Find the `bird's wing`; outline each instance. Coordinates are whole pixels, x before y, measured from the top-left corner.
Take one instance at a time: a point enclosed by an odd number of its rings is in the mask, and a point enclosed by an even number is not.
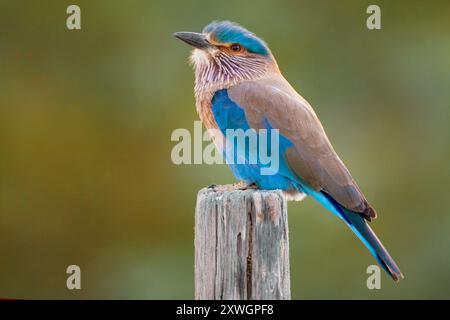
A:
[[[286,151],[286,158],[290,167],[301,179],[317,191],[325,192],[345,208],[361,214],[369,220],[376,217],[376,212],[367,201],[349,172],[334,150],[318,118],[309,103],[297,93],[280,74],[263,80],[243,82],[228,89],[229,97],[245,110],[247,120],[252,128],[258,129],[263,128],[263,120],[267,119],[273,128],[278,129],[280,133],[292,142],[295,146]]]

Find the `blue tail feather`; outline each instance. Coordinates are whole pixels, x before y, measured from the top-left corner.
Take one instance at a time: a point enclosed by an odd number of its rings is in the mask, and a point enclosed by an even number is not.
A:
[[[302,185],[302,189],[303,189],[326,208],[343,220],[346,224],[357,236],[369,250],[383,269],[396,281],[402,279],[403,275],[397,265],[376,235],[361,215],[356,212],[350,211],[342,206],[329,195],[325,192],[319,192]]]

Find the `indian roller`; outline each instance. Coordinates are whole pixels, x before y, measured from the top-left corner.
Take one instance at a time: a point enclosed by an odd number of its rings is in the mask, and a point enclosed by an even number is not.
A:
[[[238,24],[227,21],[214,21],[205,27],[201,33],[189,32],[176,32],[174,36],[192,46],[193,50],[190,57],[195,73],[195,86],[196,108],[200,118],[211,134],[216,146],[224,156],[236,178],[247,186],[254,185],[262,189],[282,189],[289,198],[300,199],[304,195],[310,196],[342,220],[357,236],[369,250],[383,269],[396,281],[404,277],[399,268],[367,222],[377,217],[376,211],[369,203],[332,146],[319,119],[311,106],[289,83],[283,76],[273,55],[267,44],[253,33]],[[236,163],[232,161],[233,155],[228,154],[230,148],[225,148],[219,141],[226,139],[225,132],[231,129],[253,130],[270,129],[277,129],[279,133],[279,167],[275,174],[265,175],[261,174],[262,163]]]

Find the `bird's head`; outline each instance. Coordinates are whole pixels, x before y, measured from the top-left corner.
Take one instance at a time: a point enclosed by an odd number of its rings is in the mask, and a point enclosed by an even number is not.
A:
[[[194,66],[196,77],[196,87],[209,87],[224,88],[243,81],[260,79],[266,77],[274,72],[279,72],[277,64],[270,50],[265,42],[254,34],[241,26],[235,23],[227,21],[215,21],[206,26],[201,33],[189,32],[176,32],[174,36],[190,45],[194,47],[190,59]]]

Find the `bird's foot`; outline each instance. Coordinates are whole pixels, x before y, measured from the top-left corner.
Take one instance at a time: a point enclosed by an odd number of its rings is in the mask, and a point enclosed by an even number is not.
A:
[[[234,184],[234,187],[238,190],[258,189],[257,185],[254,183],[250,183],[243,181],[237,182],[239,183]]]

